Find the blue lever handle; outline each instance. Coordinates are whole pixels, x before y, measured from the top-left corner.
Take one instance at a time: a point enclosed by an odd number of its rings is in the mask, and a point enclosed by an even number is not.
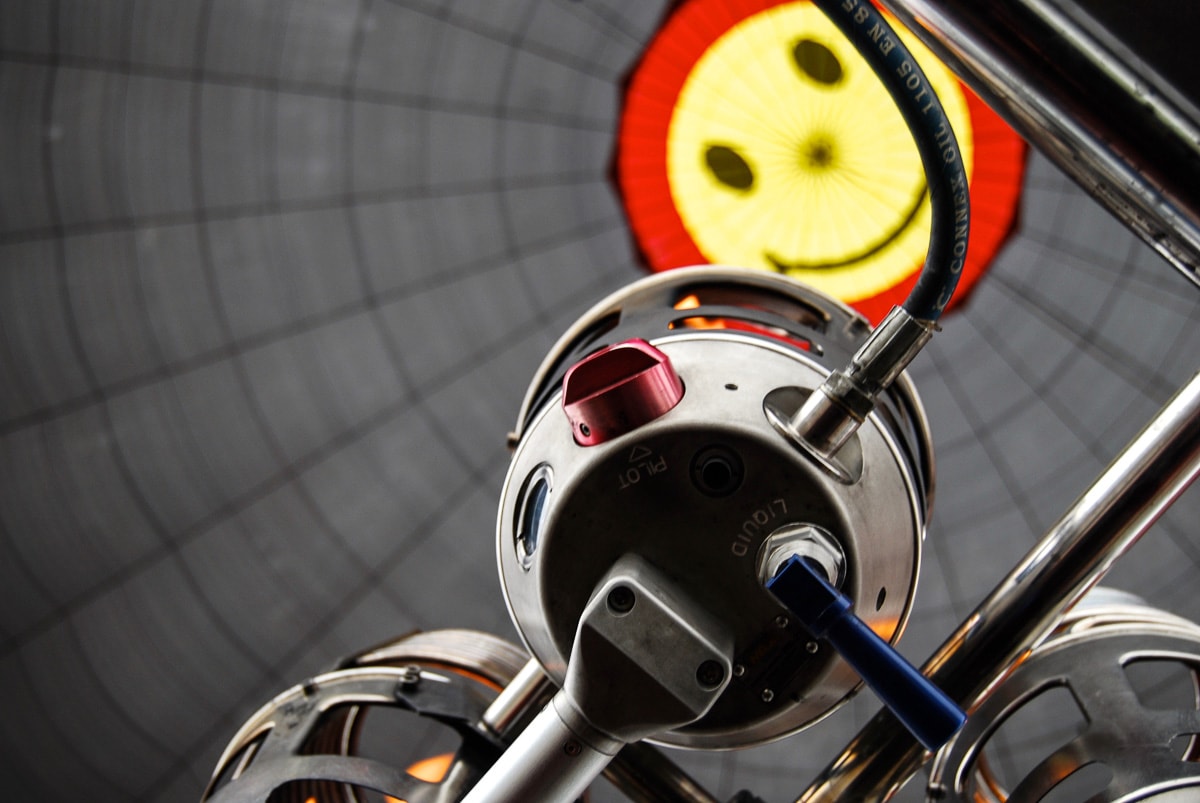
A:
[[[766,584],[767,588],[787,607],[816,638],[827,640],[873,690],[908,730],[929,750],[938,750],[965,724],[966,715],[956,704],[853,613],[851,601],[826,581],[818,567],[798,556],[792,556]]]

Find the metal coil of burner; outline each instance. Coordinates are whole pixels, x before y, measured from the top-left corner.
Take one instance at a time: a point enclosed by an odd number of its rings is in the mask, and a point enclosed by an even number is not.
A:
[[[938,753],[930,770],[929,799],[964,803],[1013,803],[1046,799],[1128,803],[1190,800],[1200,793],[1200,750],[1196,736],[1200,731],[1200,625],[1149,606],[1134,595],[1103,587],[1094,589],[1030,655],[974,710],[962,731]],[[1057,748],[1049,751],[1016,784],[1005,785],[984,752],[1004,722],[1038,703],[1044,693],[1057,689],[1069,690],[1085,721],[1078,734]],[[1165,710],[1143,703],[1127,675],[1126,668],[1141,661],[1155,661],[1181,668],[1189,678],[1188,706]],[[1036,742],[1037,733],[1027,733],[1025,741]]]
[[[413,634],[347,658],[336,671],[319,675],[279,695],[250,718],[226,747],[202,799],[206,803],[261,801],[268,803],[377,803],[386,800],[460,799],[499,755],[502,742],[479,724],[501,688],[509,684],[528,660],[520,649],[491,634],[466,630],[445,630]],[[368,729],[382,714],[390,714],[383,744],[365,745]]]

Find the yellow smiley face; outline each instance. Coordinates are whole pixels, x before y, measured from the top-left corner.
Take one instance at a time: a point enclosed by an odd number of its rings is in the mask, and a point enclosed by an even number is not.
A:
[[[928,247],[929,205],[923,170],[912,137],[886,90],[848,41],[806,0],[681,0],[649,44],[626,84],[616,156],[616,178],[629,224],[646,267],[656,271],[703,263],[743,265],[786,273],[849,302],[876,322],[905,298],[915,282]],[[969,250],[952,305],[966,299],[1015,225],[1026,154],[1024,142],[910,35],[900,32],[947,109],[966,163],[973,203]]]
[[[879,79],[825,16],[810,3],[793,3],[763,10],[735,24],[706,49],[684,80],[668,127],[666,161],[670,194],[684,228],[709,261],[782,271],[849,302],[871,297],[903,281],[919,267],[929,241],[929,201],[923,170],[912,136]],[[951,119],[970,175],[974,163],[970,116],[962,90],[955,77],[906,31],[900,35],[921,64]]]

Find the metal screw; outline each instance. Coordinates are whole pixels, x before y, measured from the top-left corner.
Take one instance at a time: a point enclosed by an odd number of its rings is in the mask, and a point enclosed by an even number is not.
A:
[[[734,677],[742,677],[745,673],[745,669],[744,665],[740,664],[735,664],[732,669],[732,673]]]
[[[714,688],[718,686],[724,678],[724,668],[719,662],[710,659],[701,663],[696,672],[696,677],[698,682],[702,687],[709,688]]]
[[[419,684],[421,677],[421,670],[418,665],[412,664],[404,667],[400,678],[398,682],[399,686],[404,687],[410,687]]]
[[[774,698],[774,692],[770,688],[762,690],[761,697],[762,701],[766,703],[770,703]]]
[[[611,590],[607,597],[607,604],[611,612],[617,615],[622,615],[629,612],[634,606],[636,597],[632,589],[624,585],[618,585]]]
[[[789,620],[787,616],[784,615],[780,615],[775,618],[775,623],[777,627],[781,628],[785,628],[789,625]]]
[[[563,744],[563,750],[566,755],[574,757],[580,755],[582,748],[580,743],[574,740],[570,740]]]
[[[808,653],[813,654],[817,653],[819,649],[819,644],[814,641],[810,641],[806,643],[805,648]]]

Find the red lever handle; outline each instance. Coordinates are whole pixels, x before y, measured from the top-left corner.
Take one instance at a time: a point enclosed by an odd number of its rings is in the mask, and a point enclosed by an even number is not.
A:
[[[605,348],[587,357],[568,370],[563,381],[563,408],[571,423],[574,439],[580,446],[593,446],[615,438],[660,417],[679,403],[684,393],[683,384],[666,354],[641,339],[631,339]]]

